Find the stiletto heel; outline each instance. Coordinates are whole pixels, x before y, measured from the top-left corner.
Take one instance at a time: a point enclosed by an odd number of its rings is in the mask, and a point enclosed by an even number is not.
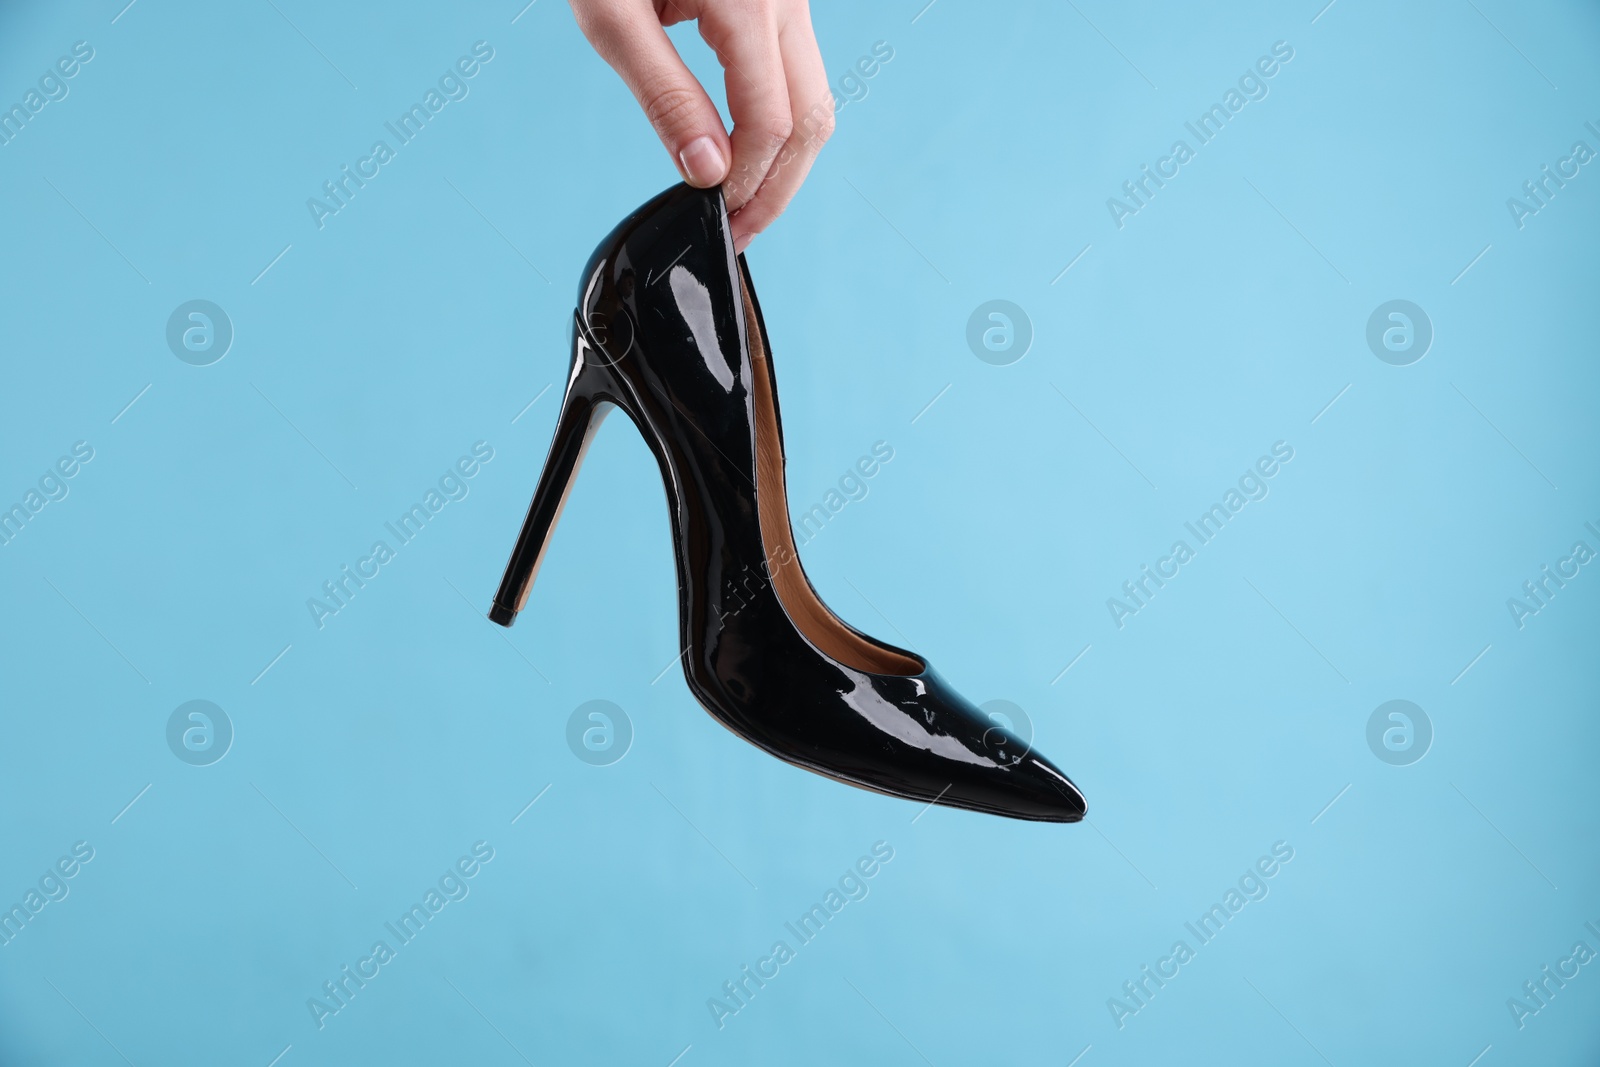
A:
[[[527,514],[488,615],[490,620],[504,627],[511,627],[526,601],[553,532],[592,438],[613,404],[602,397],[610,383],[604,372],[604,362],[594,356],[594,348],[582,325],[575,322],[572,364],[548,455]]]
[[[955,691],[919,656],[871,637],[843,622],[825,606],[804,572],[794,544],[786,496],[782,431],[770,344],[745,259],[734,251],[722,192],[678,185],[643,205],[600,243],[581,276],[571,370],[550,453],[489,618],[508,626],[524,603],[591,433],[610,406],[623,407],[659,462],[669,506],[678,576],[681,657],[689,690],[718,723],[785,762],[859,787],[916,801],[1038,821],[1075,822],[1085,814],[1084,796],[1058,768]]]

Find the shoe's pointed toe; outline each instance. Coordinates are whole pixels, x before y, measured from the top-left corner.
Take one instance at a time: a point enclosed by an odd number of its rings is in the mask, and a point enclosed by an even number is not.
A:
[[[1070,823],[1080,821],[1086,814],[1086,801],[1082,793],[1068,777],[1046,758],[1031,752],[1006,772],[1011,778],[1007,796],[1012,806],[1013,817],[1039,821]]]
[[[1087,808],[1083,794],[1067,776],[1029,743],[970,702],[924,662],[916,676],[866,674],[838,668],[837,701],[794,700],[804,690],[788,672],[792,657],[766,661],[747,677],[754,706],[766,711],[724,722],[752,742],[787,761],[861,787],[918,802],[1031,821],[1067,823],[1081,821]]]
[[[978,744],[972,748],[973,760],[952,761],[944,768],[950,771],[950,786],[938,803],[1025,820],[1067,823],[1081,821],[1087,810],[1083,793],[1054,763],[1031,747],[1031,743],[997,724],[940,680],[931,689],[942,709],[934,721],[949,724],[945,727],[953,737],[978,737]]]

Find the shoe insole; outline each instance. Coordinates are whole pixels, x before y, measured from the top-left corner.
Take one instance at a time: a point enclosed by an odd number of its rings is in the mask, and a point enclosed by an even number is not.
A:
[[[922,673],[926,668],[920,660],[872,640],[845,625],[819,598],[804,572],[793,540],[786,490],[782,444],[773,397],[774,385],[755,309],[741,275],[740,280],[753,373],[753,395],[755,419],[758,515],[769,575],[778,598],[796,627],[824,654],[849,667],[869,673],[909,676]]]

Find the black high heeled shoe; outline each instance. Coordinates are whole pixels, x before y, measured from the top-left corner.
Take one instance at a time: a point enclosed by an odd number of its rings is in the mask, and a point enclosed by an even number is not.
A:
[[[749,742],[787,762],[844,782],[890,795],[1028,820],[1074,822],[1086,813],[1084,797],[1063,773],[949,687],[920,656],[875,640],[838,619],[818,598],[795,553],[786,498],[782,436],[768,340],[744,257],[734,252],[722,192],[677,185],[643,205],[600,243],[582,276],[571,366],[551,450],[489,617],[507,627],[523,607],[585,449],[605,413],[618,406],[634,421],[660,464],[673,524],[685,676],[692,694],[718,721]]]

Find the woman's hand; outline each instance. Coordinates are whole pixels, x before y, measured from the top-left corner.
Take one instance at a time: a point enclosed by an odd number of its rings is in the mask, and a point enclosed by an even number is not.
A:
[[[810,21],[807,0],[570,0],[580,28],[602,58],[625,80],[687,183],[702,188],[723,184],[737,251],[741,251],[783,211],[802,183],[818,152],[834,128],[833,99]],[[725,93],[734,126],[730,138],[712,101],[684,64],[663,28],[692,19],[724,68]]]

